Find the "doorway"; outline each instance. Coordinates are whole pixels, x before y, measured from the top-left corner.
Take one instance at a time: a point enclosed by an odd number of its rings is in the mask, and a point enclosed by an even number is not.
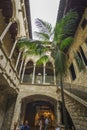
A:
[[[28,120],[31,127],[32,126],[39,126],[39,120],[42,116],[43,118],[44,119],[47,117],[49,120],[49,127],[53,127],[54,125],[55,116],[54,112],[55,114],[54,109],[54,105],[48,102],[44,101],[33,101],[35,102],[31,102],[26,105],[25,115],[24,120]]]

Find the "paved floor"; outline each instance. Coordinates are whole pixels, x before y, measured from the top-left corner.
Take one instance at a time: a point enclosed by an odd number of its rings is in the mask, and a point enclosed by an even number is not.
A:
[[[39,127],[31,127],[30,130],[39,130]],[[53,127],[49,128],[47,130],[55,130],[55,128]],[[61,128],[61,130],[64,130],[64,128]],[[41,130],[45,130],[44,128]]]
[[[31,127],[30,130],[39,130],[39,127]],[[48,130],[56,130],[52,127],[50,128],[46,129]],[[45,128],[41,129],[44,130],[44,129]]]

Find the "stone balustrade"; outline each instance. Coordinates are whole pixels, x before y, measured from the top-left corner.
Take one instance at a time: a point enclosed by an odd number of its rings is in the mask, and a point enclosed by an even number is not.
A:
[[[19,79],[17,76],[16,72],[13,67],[12,68],[11,62],[7,57],[2,49],[0,49],[0,73],[2,73],[4,77],[7,81],[8,82],[10,87],[15,88],[18,93],[18,89]]]

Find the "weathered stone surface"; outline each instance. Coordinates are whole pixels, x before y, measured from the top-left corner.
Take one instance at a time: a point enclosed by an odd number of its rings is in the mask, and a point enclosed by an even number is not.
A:
[[[66,107],[72,119],[75,126],[76,130],[86,130],[87,126],[87,107],[86,107],[82,105],[78,102],[72,98],[67,95],[65,95],[65,102],[66,100],[65,104],[66,102]]]

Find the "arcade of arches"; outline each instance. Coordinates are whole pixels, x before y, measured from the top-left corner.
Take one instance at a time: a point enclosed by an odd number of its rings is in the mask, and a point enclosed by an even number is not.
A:
[[[19,127],[27,119],[29,122],[31,130],[38,129],[38,121],[40,117],[49,117],[49,130],[54,128],[55,124],[60,124],[63,130],[64,128],[63,103],[61,97],[61,89],[60,85],[58,81],[56,83],[56,78],[54,62],[51,56],[50,61],[37,67],[36,63],[37,57],[35,56],[31,56],[25,59],[23,58],[24,50],[18,48],[17,41],[22,38],[32,39],[32,31],[31,20],[30,7],[29,0],[0,0],[0,130],[13,130],[14,122],[17,122]],[[58,21],[71,9],[76,9],[80,17],[78,21],[76,30],[73,35],[74,37],[74,41],[68,53],[68,63],[69,67],[68,70],[67,75],[65,75],[63,84],[64,86],[64,92],[65,106],[66,118],[69,130],[87,130],[87,0],[60,0],[59,10],[57,20]]]
[[[36,64],[31,61],[28,61],[27,65],[26,66],[25,73],[24,77],[23,82],[28,83],[32,84],[30,83],[36,84],[34,83],[39,84],[55,84],[56,83],[55,78],[55,71],[51,62],[46,63],[46,65],[41,65],[43,66],[39,65],[41,66],[34,65]]]

